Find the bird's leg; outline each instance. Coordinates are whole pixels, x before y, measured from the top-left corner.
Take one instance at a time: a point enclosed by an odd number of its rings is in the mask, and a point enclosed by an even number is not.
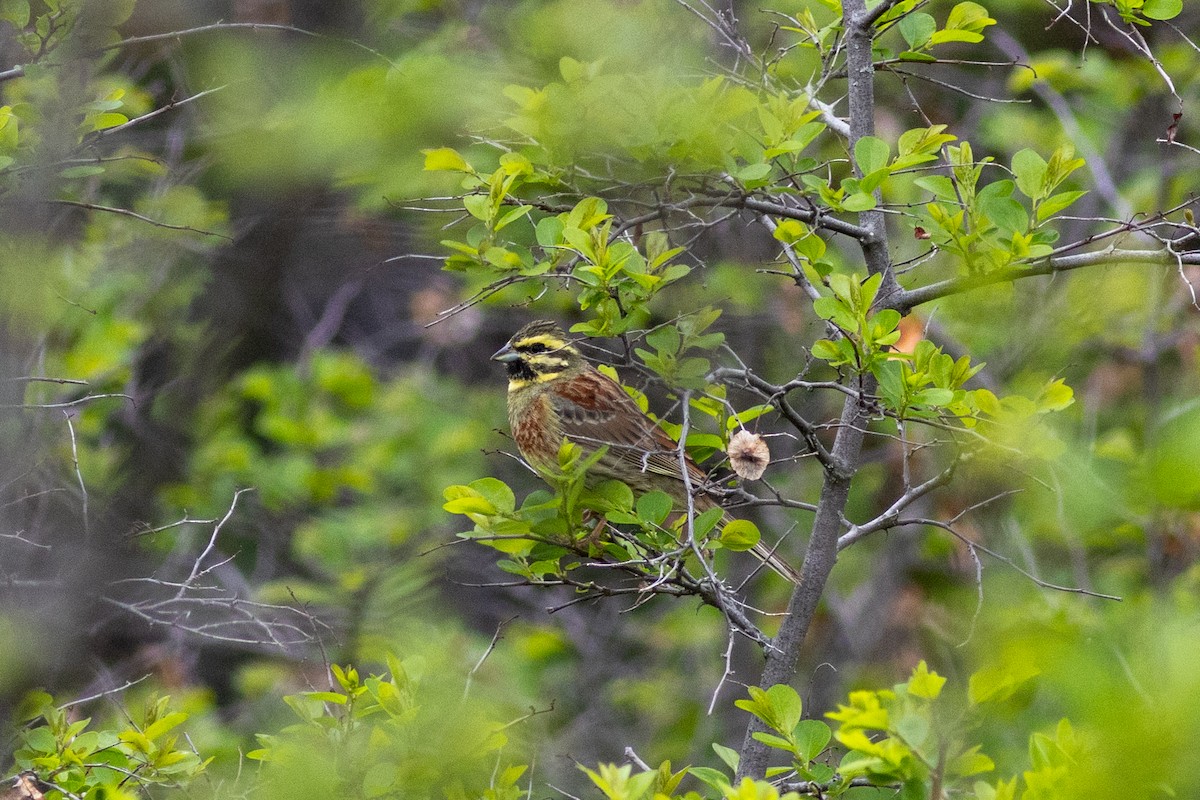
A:
[[[583,511],[583,521],[585,525],[590,523],[595,519],[595,524],[591,531],[580,540],[580,543],[586,546],[590,555],[601,540],[607,523],[604,517],[590,510]]]

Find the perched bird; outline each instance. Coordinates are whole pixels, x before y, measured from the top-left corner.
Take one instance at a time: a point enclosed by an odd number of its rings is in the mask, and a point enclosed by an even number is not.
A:
[[[589,477],[599,480],[614,479],[624,482],[638,495],[659,489],[670,496],[678,508],[686,508],[687,489],[681,472],[678,445],[644,413],[620,385],[594,368],[571,342],[564,331],[553,321],[535,321],[522,328],[491,358],[506,365],[508,376],[508,415],[514,439],[524,459],[543,477],[558,472],[558,454],[564,437],[588,454],[607,444],[607,451],[589,471]],[[685,456],[696,514],[718,506],[717,500],[703,489],[709,482],[704,472]],[[751,552],[787,580],[799,583],[799,573],[760,542]],[[722,526],[733,518],[726,512]]]

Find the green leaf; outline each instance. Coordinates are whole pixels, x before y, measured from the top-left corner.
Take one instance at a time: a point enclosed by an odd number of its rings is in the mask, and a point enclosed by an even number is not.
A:
[[[1158,20],[1163,21],[1173,19],[1181,13],[1183,8],[1183,4],[1182,0],[1146,0],[1141,10],[1143,15],[1149,19]]]
[[[421,151],[424,155],[424,171],[455,171],[469,173],[474,173],[473,167],[453,148],[444,147],[433,149],[425,149]]]
[[[636,511],[639,518],[660,526],[670,513],[674,504],[670,496],[661,491],[653,491],[640,496],[636,503]]]
[[[681,345],[681,338],[679,330],[673,325],[668,324],[651,331],[646,337],[646,342],[662,354],[675,354],[679,352]]]
[[[843,356],[843,352],[836,342],[826,339],[822,339],[813,344],[811,351],[814,357],[836,364],[842,360]]]
[[[562,245],[564,224],[558,216],[551,216],[541,219],[537,224],[535,230],[536,239],[539,245],[546,248]]]
[[[1001,701],[1010,697],[1025,683],[1040,673],[1040,669],[1034,664],[1032,654],[1011,657],[999,664],[983,668],[971,675],[968,687],[968,698],[972,704]]]
[[[797,691],[787,684],[777,684],[766,690],[766,697],[770,704],[777,726],[776,730],[785,735],[790,735],[800,721],[802,712],[802,703]]]
[[[515,498],[511,489],[502,481],[495,478],[487,477],[471,482],[470,487],[484,497],[498,510],[505,513],[511,513],[515,507]]]
[[[490,198],[486,195],[478,194],[464,196],[463,201],[464,207],[473,217],[486,222],[491,220],[493,215],[493,209]]]
[[[1002,196],[996,193],[985,195],[982,191],[978,199],[978,205],[985,215],[998,227],[1005,231],[1023,234],[1028,230],[1029,220],[1028,213],[1019,201],[1009,196]]]
[[[443,509],[449,513],[460,514],[475,514],[494,515],[497,510],[493,504],[483,497],[474,496],[470,497],[462,497],[451,500],[443,504]]]
[[[784,219],[778,223],[773,233],[774,238],[788,244],[793,244],[809,235],[809,228],[803,223],[797,220],[789,219]]]
[[[751,521],[742,519],[736,519],[731,521],[723,528],[719,537],[719,541],[725,548],[735,551],[745,551],[754,547],[761,540],[761,535],[756,525]]]
[[[172,712],[145,728],[142,734],[148,739],[152,741],[173,729],[187,720],[188,714],[184,712]]]
[[[498,231],[505,227],[512,222],[527,215],[533,210],[533,206],[519,205],[506,213],[496,222],[494,230]]]
[[[722,794],[731,786],[728,776],[718,770],[707,767],[689,767],[687,772],[691,775]]]
[[[709,509],[694,517],[693,522],[693,529],[694,535],[698,538],[706,537],[716,526],[724,514],[724,509],[718,507]]]
[[[832,737],[831,730],[827,724],[819,720],[807,719],[799,722],[794,731],[794,738],[796,742],[796,753],[803,761],[812,761],[825,749]]]
[[[980,4],[968,1],[957,4],[948,16],[945,26],[946,30],[956,30],[979,31],[988,26],[996,24],[996,20],[989,17],[987,9]]]
[[[793,748],[792,742],[778,736],[760,731],[757,731],[752,734],[752,738],[774,748],[792,752]]]
[[[1065,191],[1051,196],[1038,205],[1036,214],[1038,223],[1070,206],[1088,192],[1085,191]]]
[[[768,163],[757,163],[748,165],[738,170],[735,177],[744,183],[761,181],[769,177],[772,169],[772,165]]]
[[[1070,386],[1066,385],[1062,379],[1057,379],[1045,386],[1040,393],[1036,401],[1039,412],[1043,413],[1062,410],[1074,403],[1073,391]]]
[[[739,752],[715,742],[711,744],[713,750],[718,756],[732,771],[736,771],[740,762]]]
[[[872,209],[876,207],[876,201],[873,195],[863,192],[857,192],[845,198],[842,203],[843,208],[847,211],[856,212],[860,212]]]
[[[568,56],[564,56],[560,59],[559,66],[559,70],[562,77],[566,83],[571,83],[577,81],[583,77],[585,73],[585,68],[583,64],[577,60]]]
[[[629,511],[634,508],[634,498],[632,490],[623,482],[616,480],[605,480],[590,489],[591,495],[614,510]]]
[[[68,178],[83,178],[105,173],[105,167],[98,165],[81,165],[64,169],[59,173],[61,177]]]
[[[1043,195],[1048,163],[1037,153],[1033,149],[1025,148],[1014,154],[1011,163],[1012,171],[1016,180],[1017,188],[1028,197],[1038,199]]]
[[[883,168],[887,165],[890,154],[890,149],[887,143],[875,136],[865,136],[856,141],[854,149],[856,162],[862,175],[867,175]]]
[[[20,30],[28,25],[30,17],[30,6],[28,0],[0,0],[0,19],[9,21],[15,29]]]
[[[937,24],[933,17],[922,12],[913,12],[902,18],[898,25],[901,34],[912,50],[920,50],[929,43],[930,38],[937,29]]]
[[[995,770],[995,764],[991,758],[980,752],[980,745],[975,745],[954,758],[949,767],[951,774],[966,777]]]
[[[983,36],[978,33],[970,31],[945,29],[938,31],[931,36],[930,44],[935,45],[947,43],[951,42],[978,43],[983,40]]]
[[[954,391],[944,388],[931,387],[922,390],[915,395],[913,399],[914,402],[921,405],[938,407],[947,405],[953,401],[954,397]]]
[[[958,196],[953,181],[947,176],[934,175],[917,178],[913,181],[914,185],[932,193],[939,199],[954,202],[958,202]]]
[[[947,679],[929,670],[925,661],[921,660],[913,672],[907,684],[908,693],[919,697],[932,700],[938,698]]]

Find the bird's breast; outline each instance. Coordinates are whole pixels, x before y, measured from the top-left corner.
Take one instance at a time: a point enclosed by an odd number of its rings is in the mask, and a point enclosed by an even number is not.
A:
[[[539,472],[556,472],[558,468],[558,454],[563,436],[561,425],[549,399],[543,392],[524,398],[510,398],[509,409],[509,419],[514,439],[523,457]]]

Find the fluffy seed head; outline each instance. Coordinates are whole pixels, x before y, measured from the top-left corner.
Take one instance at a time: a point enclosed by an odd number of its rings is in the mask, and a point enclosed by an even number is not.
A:
[[[740,429],[730,440],[727,450],[731,465],[735,473],[745,480],[756,480],[762,477],[770,460],[770,455],[768,447],[764,439],[760,436]]]

